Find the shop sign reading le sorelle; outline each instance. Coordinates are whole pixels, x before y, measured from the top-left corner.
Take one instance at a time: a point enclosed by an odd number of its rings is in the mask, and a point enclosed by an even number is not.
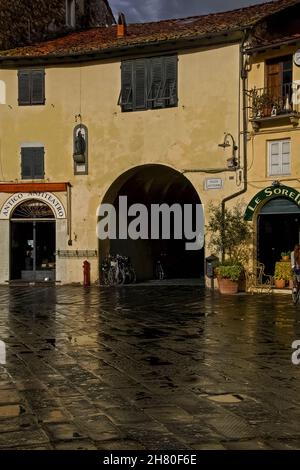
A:
[[[258,207],[264,202],[275,197],[283,197],[292,200],[296,205],[300,206],[300,193],[295,189],[290,187],[284,186],[276,186],[272,187],[268,187],[257,194],[251,201],[247,207],[244,218],[245,220],[250,221],[253,219],[253,216]]]
[[[7,200],[3,205],[0,212],[0,219],[5,220],[9,219],[14,209],[21,203],[27,200],[33,200],[31,199],[42,201],[48,204],[52,208],[55,215],[57,219],[66,219],[66,214],[63,205],[59,200],[54,194],[47,192],[43,192],[39,193],[35,192],[29,193],[19,193],[15,193],[15,194],[11,196]]]

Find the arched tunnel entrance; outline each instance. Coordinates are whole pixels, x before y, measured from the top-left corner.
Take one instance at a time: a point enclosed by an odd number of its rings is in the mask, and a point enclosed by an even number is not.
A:
[[[137,281],[151,280],[157,278],[157,262],[161,262],[166,279],[178,279],[199,278],[203,276],[204,264],[204,249],[190,251],[186,250],[186,238],[176,239],[172,236],[168,239],[140,239],[136,240],[128,239],[122,239],[100,240],[99,252],[100,256],[100,265],[108,254],[115,255],[129,256],[137,274]],[[193,205],[193,211],[201,202],[197,192],[191,183],[185,176],[173,169],[164,165],[150,164],[134,168],[121,175],[111,186],[107,192],[102,202],[106,204],[112,204],[115,208],[118,217],[120,196],[126,196],[128,208],[134,204],[142,204],[147,207],[149,214],[153,204],[166,204],[170,207],[174,204],[179,204],[183,210],[185,204]],[[128,225],[131,219],[128,218]]]

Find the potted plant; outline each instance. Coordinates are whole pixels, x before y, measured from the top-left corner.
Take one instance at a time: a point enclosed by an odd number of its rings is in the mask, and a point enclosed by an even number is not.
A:
[[[207,230],[210,236],[209,246],[221,257],[221,261],[215,270],[218,281],[220,293],[225,294],[230,294],[237,293],[241,288],[244,278],[244,269],[248,262],[249,258],[249,243],[252,232],[248,223],[244,219],[243,214],[244,212],[241,204],[237,204],[232,210],[226,209],[223,212],[222,207],[210,204],[209,209],[210,218],[207,226]]]
[[[255,118],[260,118],[264,116],[265,114],[269,114],[271,113],[271,109],[274,108],[272,101],[268,93],[264,92],[261,93],[258,89],[254,88],[251,92],[252,108],[252,117]],[[277,113],[277,106],[276,108],[276,115]]]
[[[239,284],[243,271],[243,267],[238,264],[233,264],[229,261],[227,265],[225,262],[216,267],[216,273],[218,281],[219,289],[221,294],[236,294],[239,290]]]
[[[289,251],[287,252],[283,252],[281,253],[281,257],[282,261],[285,261],[286,262],[290,260],[290,258],[291,252]]]
[[[288,263],[280,261],[281,262],[276,262],[275,267],[274,279],[276,288],[281,289],[285,288],[287,282],[289,282],[292,278],[293,277],[292,272],[291,265]]]

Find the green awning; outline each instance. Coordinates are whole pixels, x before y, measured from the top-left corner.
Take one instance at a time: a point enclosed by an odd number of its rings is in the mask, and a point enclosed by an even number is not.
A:
[[[300,210],[299,206],[290,200],[286,198],[274,198],[267,203],[263,206],[260,212],[261,215],[290,214],[299,214]]]

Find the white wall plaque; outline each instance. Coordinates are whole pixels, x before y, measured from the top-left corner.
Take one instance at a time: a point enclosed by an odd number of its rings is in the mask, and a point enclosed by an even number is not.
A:
[[[205,190],[209,190],[216,189],[214,190],[222,189],[223,187],[223,179],[221,178],[207,178],[205,181],[205,185],[204,183]]]

